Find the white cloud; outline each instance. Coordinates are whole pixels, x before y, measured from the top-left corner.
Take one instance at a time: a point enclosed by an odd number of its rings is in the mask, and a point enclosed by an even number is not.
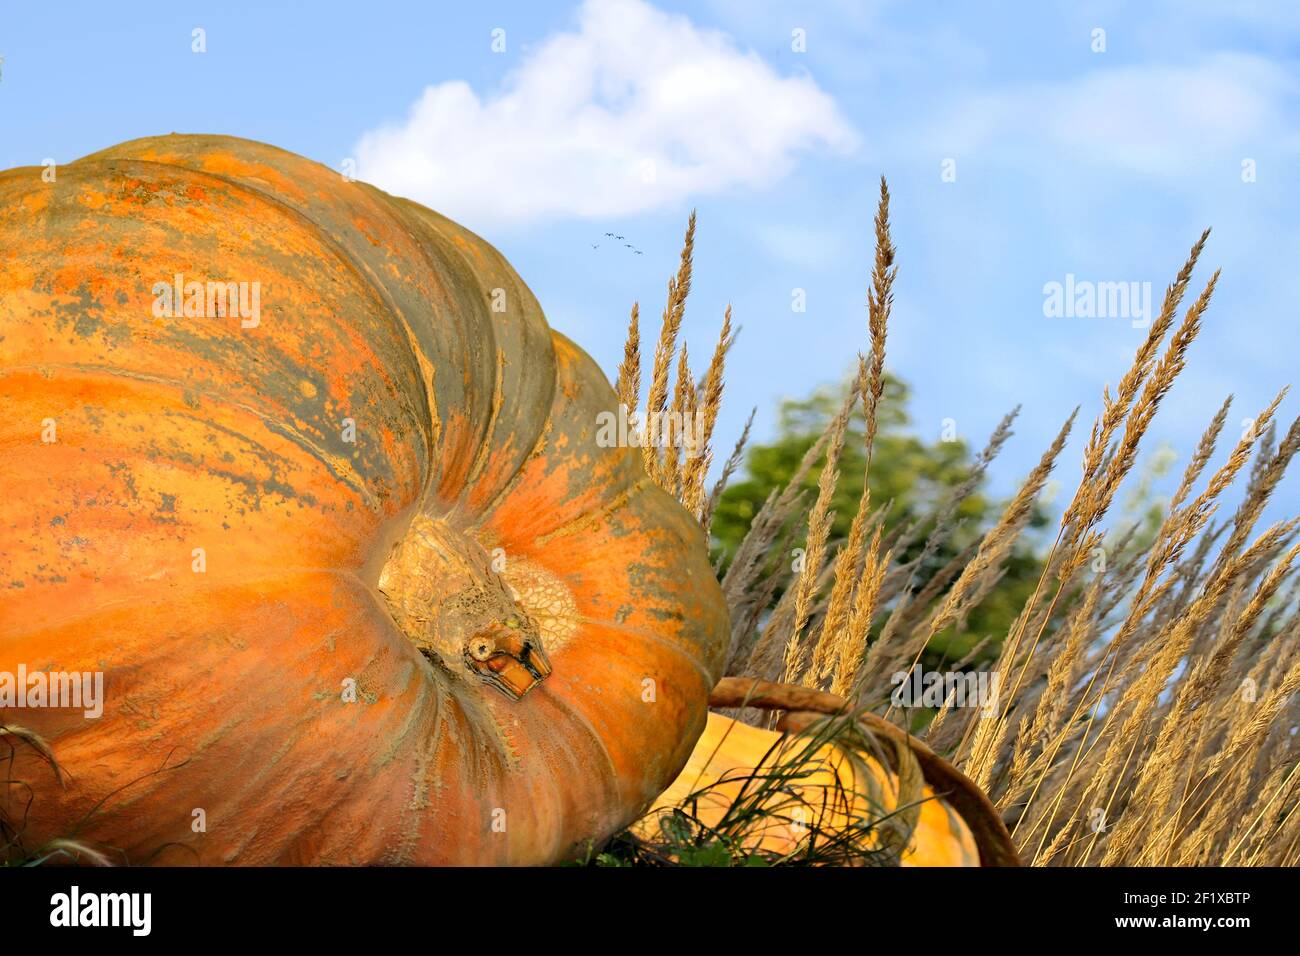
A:
[[[355,147],[360,177],[392,193],[409,197],[469,224],[529,222],[541,219],[609,217],[669,207],[689,197],[734,187],[764,187],[788,173],[799,150],[818,147],[851,149],[856,139],[831,98],[807,75],[782,77],[754,53],[740,50],[725,34],[696,27],[686,17],[667,14],[639,0],[586,0],[579,11],[576,31],[553,34],[525,56],[496,94],[481,97],[462,80],[427,86],[404,122],[367,132]]]

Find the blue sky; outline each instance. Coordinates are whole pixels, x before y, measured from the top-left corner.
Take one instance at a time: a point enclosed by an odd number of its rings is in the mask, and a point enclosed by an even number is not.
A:
[[[584,3],[89,3],[50,8],[11,0],[0,5],[0,159],[6,167],[72,159],[119,141],[171,131],[230,133],[272,143],[334,166],[353,158],[360,176],[451,214],[499,246],[538,295],[553,325],[579,342],[613,373],[632,300],[657,318],[690,208],[699,209],[696,280],[685,329],[692,352],[702,363],[729,301],[743,330],[731,361],[722,442],[729,445],[753,405],[760,438],[771,434],[777,402],[843,376],[865,344],[865,298],[878,176],[889,177],[901,267],[887,365],[913,386],[916,431],[937,439],[945,417],[976,447],[1010,406],[1025,404],[1016,435],[992,471],[996,490],[1011,491],[1077,403],[1090,422],[1104,383],[1117,381],[1144,333],[1127,318],[1046,318],[1043,285],[1054,281],[1151,282],[1156,304],[1202,227],[1215,227],[1197,281],[1221,266],[1224,274],[1187,372],[1154,425],[1146,453],[1167,442],[1185,455],[1226,393],[1236,393],[1235,424],[1300,375],[1300,125],[1300,7],[1282,3],[938,3],[588,0]],[[1072,442],[1057,477],[1072,490],[1081,441]],[[1278,492],[1290,513],[1299,486],[1293,477]],[[607,230],[626,236],[643,255],[603,240]],[[1300,394],[1282,404],[1283,428],[1300,410]],[[191,52],[194,28],[206,31],[206,53]],[[807,311],[791,311],[793,289],[805,290]]]

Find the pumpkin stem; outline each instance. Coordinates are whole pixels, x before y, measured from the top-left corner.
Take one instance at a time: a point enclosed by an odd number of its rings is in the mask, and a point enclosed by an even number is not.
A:
[[[513,700],[517,700],[551,672],[551,665],[535,635],[525,634],[517,621],[510,619],[503,625],[495,624],[471,637],[465,648],[466,663],[478,676]]]
[[[395,544],[376,582],[396,625],[428,660],[448,673],[484,682],[515,701],[552,673],[536,622],[520,603],[509,584],[494,570],[486,549],[468,535],[450,527],[446,522],[418,513],[403,537]]]

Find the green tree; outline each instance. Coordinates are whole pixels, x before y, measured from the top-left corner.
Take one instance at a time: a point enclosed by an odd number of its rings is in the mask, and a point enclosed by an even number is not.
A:
[[[907,411],[910,390],[903,381],[887,375],[871,462],[870,483],[873,508],[886,507],[885,534],[920,524],[912,544],[894,562],[918,557],[938,512],[971,473],[976,458],[965,440],[926,442],[915,433]],[[806,451],[817,441],[840,408],[849,385],[835,387],[822,387],[805,399],[783,401],[780,407],[777,438],[770,443],[749,446],[741,479],[727,486],[711,525],[715,557],[727,564],[770,492],[789,483]],[[985,637],[991,638],[979,658],[991,658],[1037,582],[1042,563],[1027,545],[1017,545],[1007,562],[1005,576],[962,625],[941,633],[930,644],[931,663],[961,658]],[[843,542],[858,506],[866,460],[865,424],[859,408],[851,420],[840,462],[840,476],[833,499],[832,543]],[[957,506],[954,531],[914,575],[917,588],[977,538],[1000,513],[1002,503],[989,499],[981,484]],[[821,462],[802,481],[809,503],[816,497]],[[1048,523],[1045,515],[1037,509],[1030,523],[1038,528]],[[801,527],[795,537],[800,546],[805,532]]]

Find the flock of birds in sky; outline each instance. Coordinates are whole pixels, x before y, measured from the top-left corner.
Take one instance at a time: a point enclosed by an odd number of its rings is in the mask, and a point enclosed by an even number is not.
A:
[[[606,232],[603,236],[622,242],[625,248],[630,250],[637,255],[643,255],[642,251],[634,247],[631,243],[627,242],[624,236],[615,234],[611,232]],[[600,248],[600,243],[593,243],[591,246],[593,250]]]

